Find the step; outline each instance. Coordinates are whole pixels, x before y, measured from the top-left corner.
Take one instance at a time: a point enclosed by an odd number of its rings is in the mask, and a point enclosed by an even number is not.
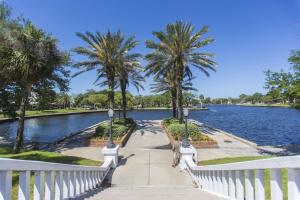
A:
[[[123,186],[114,186],[112,187],[99,189],[98,191],[85,198],[91,200],[99,200],[97,199],[106,200],[162,200],[194,200],[198,199],[209,200],[223,200],[223,198],[202,191],[198,188],[189,187],[157,186],[127,186],[121,185]]]

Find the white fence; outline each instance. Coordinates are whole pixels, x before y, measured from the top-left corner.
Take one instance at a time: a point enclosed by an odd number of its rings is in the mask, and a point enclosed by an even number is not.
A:
[[[292,156],[288,157],[281,157],[259,160],[236,163],[205,166],[197,166],[191,157],[185,157],[184,159],[186,167],[193,179],[199,186],[203,190],[228,199],[247,200],[265,200],[265,170],[270,170],[270,194],[272,200],[282,200],[284,191],[282,181],[282,169],[286,169],[288,174],[287,179],[287,195],[289,200],[300,200],[300,156]]]
[[[66,199],[80,196],[86,192],[95,188],[101,184],[113,164],[113,158],[106,159],[102,166],[85,166],[62,164],[44,162],[7,159],[0,158],[0,200],[7,200],[11,199],[12,187],[12,172],[19,172],[18,200],[30,200],[30,190],[31,174],[35,175],[34,176],[33,200],[39,200]]]

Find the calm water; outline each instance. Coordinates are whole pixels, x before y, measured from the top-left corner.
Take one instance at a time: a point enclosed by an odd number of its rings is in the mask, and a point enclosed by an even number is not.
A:
[[[300,111],[295,109],[283,108],[259,107],[227,106],[209,106],[209,110],[195,111],[191,111],[190,118],[198,120],[212,126],[232,133],[236,135],[250,140],[260,145],[277,145],[300,144]],[[106,113],[91,113],[89,114],[83,114],[49,117],[31,119],[27,119],[25,123],[25,138],[30,139],[35,141],[52,142],[70,134],[76,132],[108,118]],[[151,111],[133,111],[129,112],[129,116],[135,119],[143,120],[158,119],[162,119],[171,116],[171,111],[167,110],[153,110]],[[13,138],[15,135],[17,122],[0,123],[0,136]],[[119,116],[117,112],[115,116]]]

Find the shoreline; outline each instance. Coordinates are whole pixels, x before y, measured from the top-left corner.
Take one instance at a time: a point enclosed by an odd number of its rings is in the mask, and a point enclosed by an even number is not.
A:
[[[107,112],[107,109],[101,109],[97,110],[93,110],[81,111],[73,112],[49,113],[34,115],[25,116],[25,120],[26,119],[38,118],[47,117],[63,116],[68,115],[83,114],[98,113]],[[162,108],[156,107],[150,108],[136,108],[128,109],[128,111],[135,110],[142,110],[140,111],[146,110],[144,111],[151,110],[170,110],[173,108],[161,107]],[[0,118],[0,125],[1,123],[17,121],[18,119],[18,117],[14,118]],[[190,108],[190,110],[208,110],[208,108]],[[115,109],[115,112],[118,112],[119,110],[120,109]],[[121,113],[121,110],[120,111]]]
[[[273,155],[285,156],[290,155],[295,155],[300,153],[300,145],[293,146],[291,147],[290,145],[284,146],[260,146],[256,144],[256,143],[246,139],[240,137],[233,134],[207,125],[196,120],[191,120],[193,124],[194,123],[200,127],[204,128],[205,131],[204,134],[213,135],[215,135],[215,137],[222,137],[222,135],[228,136],[228,137],[241,143],[245,144],[251,148],[256,150],[262,155],[266,154]]]
[[[241,106],[256,107],[280,107],[289,108],[293,108],[293,106],[288,104],[235,104],[233,105]]]

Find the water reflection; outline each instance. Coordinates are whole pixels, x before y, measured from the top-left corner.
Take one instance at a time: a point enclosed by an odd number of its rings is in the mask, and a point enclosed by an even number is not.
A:
[[[295,109],[283,108],[255,107],[229,106],[209,106],[210,110],[194,111],[190,111],[190,117],[215,127],[232,133],[255,142],[261,145],[277,145],[300,144],[300,111]],[[69,115],[52,117],[48,117],[29,119],[25,121],[25,139],[30,140],[46,142],[53,142],[65,136],[107,119],[107,112],[96,113]],[[143,111],[129,111],[128,116],[138,120],[148,120],[161,119],[172,116],[171,110],[147,110]],[[0,136],[4,137],[15,138],[17,123],[15,122],[0,123]],[[116,117],[118,117],[118,113],[116,112]]]

